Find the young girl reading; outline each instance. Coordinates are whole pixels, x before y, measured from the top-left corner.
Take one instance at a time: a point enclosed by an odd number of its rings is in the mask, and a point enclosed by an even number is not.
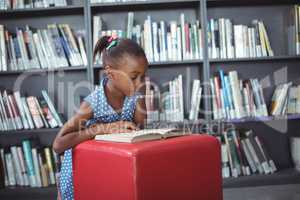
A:
[[[102,58],[105,74],[105,78],[101,80],[100,86],[85,98],[81,104],[78,112],[70,119],[63,126],[56,137],[53,144],[53,149],[60,154],[64,152],[64,158],[62,164],[58,185],[58,199],[69,200],[74,200],[73,191],[72,160],[72,148],[76,145],[84,141],[92,139],[99,134],[104,134],[133,131],[143,124],[146,117],[145,110],[145,102],[144,98],[140,98],[144,92],[143,88],[145,73],[148,67],[148,61],[142,48],[132,40],[115,38],[116,37],[103,36],[96,44],[94,52],[94,60],[98,53],[102,54]]]

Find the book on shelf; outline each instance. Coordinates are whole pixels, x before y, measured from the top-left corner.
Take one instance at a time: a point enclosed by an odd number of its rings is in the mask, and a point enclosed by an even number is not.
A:
[[[300,114],[300,85],[293,85],[292,81],[287,83],[279,84],[275,89],[272,98],[270,108],[270,114],[274,116],[282,116]]]
[[[245,81],[239,79],[237,71],[231,71],[225,74],[223,70],[219,70],[219,74],[210,79],[210,85],[212,97],[212,101],[213,119],[238,119],[246,117],[267,117],[268,113],[266,105],[264,98],[262,87],[257,79],[243,80]]]
[[[67,6],[67,0],[26,0],[28,1],[24,0],[0,0],[0,10],[12,10],[19,9],[38,8],[57,7],[63,6]]]
[[[84,42],[84,31],[77,30],[73,32],[69,24],[48,24],[46,29],[37,29],[30,27],[27,25],[23,28],[16,27],[16,32],[12,33],[5,29],[4,25],[0,25],[0,51],[5,53],[1,54],[0,65],[0,71],[13,71],[18,70],[41,69],[53,69],[62,67],[87,65],[87,60]]]
[[[0,131],[19,130],[23,129],[46,128],[51,128],[62,127],[62,119],[58,114],[52,102],[49,97],[48,93],[44,90],[41,91],[42,95],[41,97],[30,96],[22,98],[19,91],[12,92],[8,92],[5,90],[0,92]]]
[[[8,147],[0,148],[0,165],[2,168],[0,166],[0,175],[3,174],[2,181],[3,181],[0,185],[3,184],[7,187],[12,186],[19,186],[42,187],[46,187],[52,185],[56,183],[55,177],[59,170],[60,164],[63,158],[63,157],[58,155],[52,150],[48,147],[41,147],[40,144],[34,140],[23,140],[21,145],[15,145]]]
[[[260,138],[251,130],[244,130],[230,129],[230,130],[222,132],[221,136],[218,137],[221,142],[222,162],[222,174],[223,178],[245,176],[247,176],[258,173],[259,174],[270,174],[276,172],[277,168],[274,162],[270,156],[265,146]]]
[[[134,15],[133,11],[128,13],[126,30],[114,29],[116,30],[107,30],[103,28],[105,23],[101,17],[102,16],[93,16],[93,41],[94,47],[99,37],[106,35],[110,36],[113,35],[122,38],[128,38],[133,40],[142,46],[146,54],[147,58],[150,62],[173,61],[177,61],[195,59],[202,59],[203,45],[200,23],[197,19],[195,22],[187,22],[184,13],[181,13],[179,19],[175,19],[168,22],[162,20],[158,21],[154,21],[151,15],[147,16],[143,24],[135,24]],[[96,63],[101,63],[97,56]]]
[[[208,43],[209,57],[214,59],[241,58],[249,58],[267,56],[274,56],[274,53],[271,47],[270,41],[267,32],[267,28],[262,20],[253,20],[251,26],[244,25],[240,24],[234,25],[231,19],[223,18],[217,19],[210,19],[208,23]]]
[[[290,17],[288,20],[288,41],[288,45],[289,55],[300,55],[300,15],[300,5],[294,5],[293,8],[290,13]]]
[[[158,121],[166,121],[177,122],[184,121],[184,116],[185,112],[184,105],[183,82],[183,78],[181,74],[174,79],[170,81],[163,83],[161,88],[155,87],[152,85],[149,77],[146,78],[146,97],[147,119],[147,123]],[[192,119],[197,119],[198,117],[199,108],[196,106],[200,105],[201,92],[196,87],[197,93],[192,101],[194,101],[193,108],[193,112]]]
[[[189,135],[190,133],[174,128],[165,128],[163,129],[146,129],[124,133],[107,134],[101,135],[96,135],[95,140],[108,141],[114,142],[133,143],[154,140],[166,139],[168,138],[182,136]]]

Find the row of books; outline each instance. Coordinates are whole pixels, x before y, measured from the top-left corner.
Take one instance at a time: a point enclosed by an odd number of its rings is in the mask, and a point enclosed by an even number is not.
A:
[[[126,31],[120,30],[103,30],[103,25],[104,23],[101,16],[94,16],[93,21],[93,40],[95,45],[99,37],[106,35],[115,35],[119,37],[126,37],[134,40],[144,48],[147,57],[150,62],[169,61],[176,61],[192,59],[201,59],[202,57],[203,46],[201,30],[199,21],[195,21],[194,23],[190,23],[186,22],[184,13],[180,14],[179,22],[174,19],[168,23],[162,20],[158,22],[153,21],[152,17],[149,14],[143,24],[134,24],[134,12],[128,12],[127,27]]]
[[[38,29],[30,28],[27,24],[25,29],[17,28],[15,33],[11,33],[2,25],[0,25],[0,50],[1,54],[0,63],[0,71],[26,70],[38,68],[43,69],[50,69],[62,67],[87,65],[87,60],[84,42],[84,31],[73,32],[69,24],[49,24],[46,29]]]
[[[209,28],[208,37],[209,56],[216,59],[220,58],[224,59],[229,58],[236,58],[255,57],[270,56],[274,56],[273,50],[272,50],[266,28],[262,20],[252,20],[252,26],[240,25],[234,25],[232,20],[224,18],[220,18],[218,19],[210,19],[208,27]]]
[[[4,178],[0,179],[5,182],[1,184],[7,187],[12,186],[19,186],[42,187],[46,187],[52,185],[56,183],[56,176],[60,167],[60,164],[62,160],[62,157],[57,155],[50,147],[45,147],[43,148],[38,145],[34,146],[31,140],[24,140],[20,146],[13,146],[6,148],[0,148],[0,161],[2,165],[2,171],[0,174],[4,175]]]
[[[257,79],[243,80],[239,80],[237,71],[230,71],[227,75],[220,69],[219,74],[210,79],[211,96],[213,113],[213,119],[237,119],[245,117],[268,117],[268,112],[263,93],[263,90],[261,85]]]
[[[146,77],[146,97],[147,119],[147,123],[159,121],[168,121],[179,122],[184,120],[184,97],[182,81],[182,75],[180,74],[175,79],[162,84],[162,87],[160,88],[154,84],[152,84],[149,77]],[[199,79],[194,79],[192,85],[190,103],[189,120],[197,120],[200,109],[201,98],[202,94],[202,87]],[[187,91],[184,92],[188,93]]]
[[[276,87],[272,97],[271,107],[270,110],[270,114],[274,116],[283,116],[291,114],[300,114],[300,85],[296,86],[292,86],[292,82],[287,83],[281,84]]]
[[[21,97],[20,92],[16,91],[9,94],[5,89],[3,92],[0,92],[0,131],[16,130],[25,129],[52,128],[59,127],[63,126],[61,118],[57,112],[51,100],[48,95],[47,91],[43,90],[41,92],[42,95],[39,97],[32,96],[26,97]]]
[[[62,6],[67,6],[67,0],[0,0],[0,10],[5,10],[18,9],[37,8],[57,7]]]
[[[257,173],[260,174],[270,174],[276,172],[277,168],[275,164],[261,139],[257,136],[256,136],[252,130],[238,130],[232,129],[222,133],[222,136],[217,136],[221,143],[222,161],[222,174],[223,178],[243,176],[246,176]]]
[[[146,78],[146,97],[145,102],[146,100],[147,116],[147,124],[156,121],[174,121],[176,122],[184,120],[184,113],[183,94],[182,75],[178,75],[175,79],[167,82],[163,84],[161,91],[157,88],[152,85],[149,77]]]

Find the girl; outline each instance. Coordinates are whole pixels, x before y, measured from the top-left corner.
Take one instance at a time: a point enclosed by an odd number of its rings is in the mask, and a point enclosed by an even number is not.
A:
[[[148,67],[148,62],[143,50],[138,44],[131,40],[127,39],[120,39],[107,36],[103,36],[97,43],[94,52],[94,60],[98,53],[102,55],[103,67],[104,65],[105,79],[101,80],[100,87],[87,96],[81,104],[78,112],[70,119],[63,126],[56,137],[53,144],[53,149],[59,154],[64,153],[64,157],[58,182],[58,198],[65,200],[73,200],[72,159],[72,148],[81,142],[92,139],[98,134],[103,134],[132,131],[138,128],[136,127],[142,126],[146,117],[145,113],[145,100],[139,94],[144,94],[144,81],[145,73]]]

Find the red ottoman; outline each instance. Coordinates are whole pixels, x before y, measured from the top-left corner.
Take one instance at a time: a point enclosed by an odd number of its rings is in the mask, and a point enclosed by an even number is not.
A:
[[[75,200],[222,200],[222,186],[221,169],[220,146],[218,140],[212,136],[202,135],[192,135],[162,140],[151,141],[133,144],[123,143],[117,143],[94,141],[88,141],[79,145],[74,149],[73,156],[74,184]]]

